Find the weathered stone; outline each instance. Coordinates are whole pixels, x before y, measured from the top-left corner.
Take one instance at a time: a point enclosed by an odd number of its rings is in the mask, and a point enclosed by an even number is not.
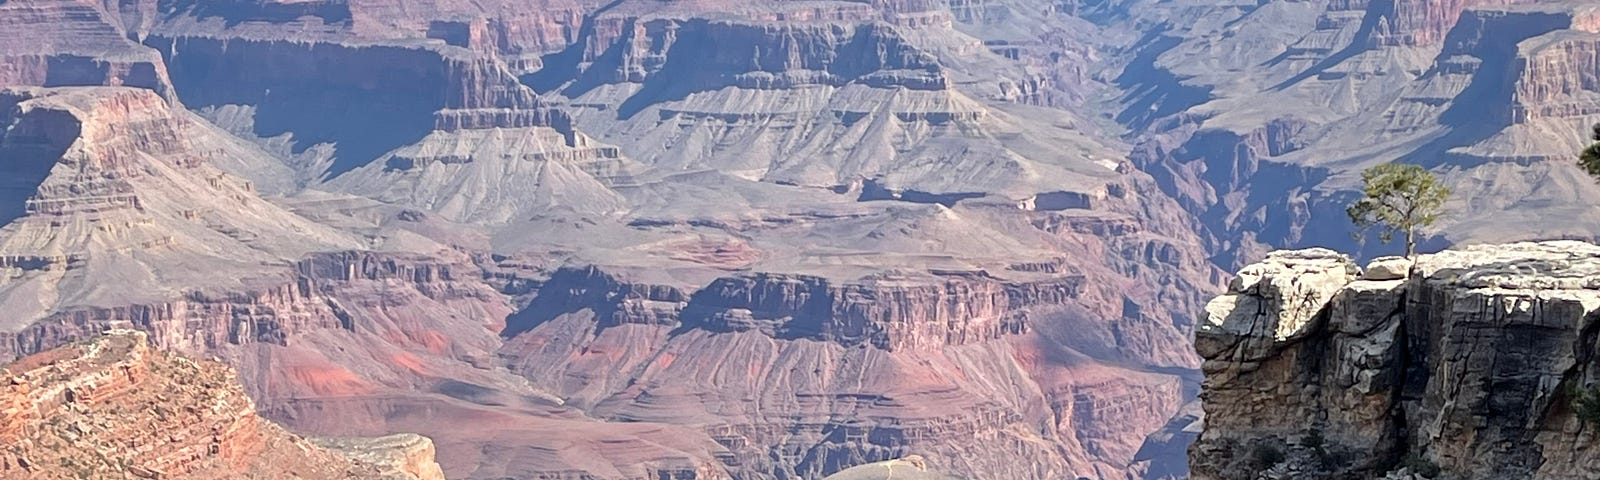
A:
[[[1408,275],[1412,265],[1411,261],[1402,257],[1380,257],[1370,262],[1360,277],[1364,280],[1380,281],[1405,279]]]
[[[1206,306],[1207,318],[1198,327],[1197,349],[1207,361],[1224,360],[1238,362],[1252,362],[1262,360],[1272,353],[1276,345],[1305,335],[1314,318],[1325,304],[1346,284],[1354,278],[1357,268],[1347,256],[1325,249],[1274,252],[1261,262],[1242,269],[1230,285],[1228,293],[1213,300]]]
[[[1230,349],[1201,349],[1207,365],[1202,397],[1207,413],[1205,430],[1190,451],[1194,477],[1201,479],[1279,478],[1270,472],[1296,472],[1288,478],[1403,478],[1435,465],[1447,478],[1574,479],[1595,477],[1598,454],[1589,447],[1593,426],[1573,413],[1574,392],[1595,386],[1600,367],[1593,354],[1592,330],[1600,308],[1600,294],[1591,283],[1600,272],[1600,246],[1577,241],[1472,246],[1419,257],[1413,275],[1407,280],[1346,280],[1327,300],[1312,306],[1318,318],[1301,336],[1281,339],[1268,330],[1199,331],[1198,344],[1271,342],[1272,348],[1245,365]],[[1246,270],[1289,272],[1275,256]],[[1283,309],[1275,300],[1247,306],[1245,314]]]

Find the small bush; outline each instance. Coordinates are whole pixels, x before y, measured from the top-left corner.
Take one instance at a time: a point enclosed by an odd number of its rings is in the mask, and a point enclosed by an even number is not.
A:
[[[1251,453],[1251,459],[1253,466],[1260,470],[1264,470],[1285,461],[1287,456],[1284,451],[1273,445],[1262,443],[1256,445]]]
[[[1321,430],[1310,430],[1305,435],[1300,442],[1302,446],[1313,449],[1321,450],[1325,444],[1325,438]]]
[[[1572,407],[1576,416],[1581,420],[1591,424],[1600,425],[1600,387],[1591,386],[1589,387],[1574,387],[1572,394]]]
[[[1301,439],[1299,443],[1301,447],[1311,450],[1315,455],[1318,462],[1325,468],[1332,469],[1338,466],[1338,459],[1327,450],[1325,437],[1322,431],[1317,429],[1307,431]]]

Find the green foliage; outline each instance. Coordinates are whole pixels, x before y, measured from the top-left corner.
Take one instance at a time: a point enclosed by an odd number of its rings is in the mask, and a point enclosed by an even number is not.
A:
[[[1572,393],[1572,407],[1576,416],[1581,420],[1600,427],[1600,387],[1592,386],[1587,388],[1579,387],[1574,387]]]
[[[1325,437],[1320,429],[1311,429],[1302,437],[1300,444],[1305,447],[1320,450],[1325,446]]]
[[[1600,178],[1600,124],[1596,124],[1590,138],[1595,142],[1586,148],[1581,154],[1579,158],[1579,165],[1587,172],[1591,175]]]
[[[1310,449],[1324,468],[1329,469],[1336,469],[1342,467],[1340,457],[1330,452],[1326,447],[1326,438],[1320,428],[1312,428],[1303,435],[1299,443],[1301,447]]]
[[[1364,197],[1348,207],[1347,213],[1354,224],[1363,229],[1380,226],[1380,240],[1389,243],[1397,233],[1405,235],[1407,258],[1415,254],[1415,237],[1419,229],[1430,226],[1438,220],[1443,205],[1451,191],[1439,182],[1438,178],[1420,166],[1390,163],[1377,165],[1364,171],[1362,175],[1365,184]]]

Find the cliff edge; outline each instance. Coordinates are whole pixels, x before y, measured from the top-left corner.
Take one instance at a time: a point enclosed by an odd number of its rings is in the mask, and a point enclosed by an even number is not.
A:
[[[1243,269],[1225,294],[1209,303],[1207,319],[1198,327],[1196,347],[1203,358],[1206,429],[1189,451],[1194,479],[1427,478],[1571,479],[1600,477],[1597,425],[1576,412],[1593,401],[1600,370],[1595,354],[1600,321],[1600,245],[1564,241],[1472,246],[1419,257],[1414,266],[1402,259],[1379,259],[1363,270],[1345,256],[1326,249],[1281,251]]]

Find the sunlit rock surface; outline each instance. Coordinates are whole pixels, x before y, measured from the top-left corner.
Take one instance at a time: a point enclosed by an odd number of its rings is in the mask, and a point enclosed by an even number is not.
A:
[[[1196,334],[1206,376],[1201,396],[1206,412],[1204,431],[1190,451],[1194,477],[1203,479],[1401,477],[1437,469],[1446,478],[1593,478],[1595,425],[1577,416],[1575,398],[1595,384],[1593,314],[1599,307],[1600,246],[1569,241],[1470,246],[1418,257],[1410,278],[1371,280],[1357,278],[1355,263],[1326,251],[1279,251],[1245,269],[1261,281],[1239,283],[1210,304],[1211,318]],[[1335,274],[1329,281],[1317,281],[1316,271]],[[1295,327],[1292,335],[1282,335],[1286,320]]]

